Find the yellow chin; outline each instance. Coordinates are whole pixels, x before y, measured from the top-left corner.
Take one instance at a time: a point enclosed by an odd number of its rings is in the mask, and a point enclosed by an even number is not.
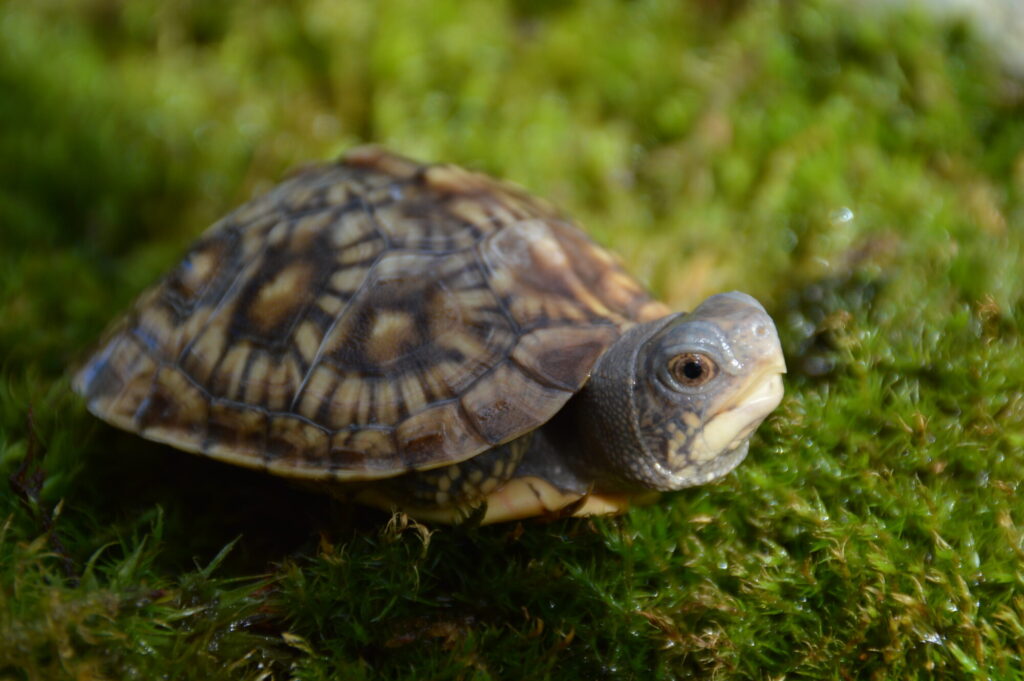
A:
[[[717,414],[704,425],[700,436],[694,439],[687,457],[693,462],[699,464],[707,462],[724,452],[739,446],[781,402],[784,392],[781,374],[773,374],[760,381],[733,406],[725,409]]]

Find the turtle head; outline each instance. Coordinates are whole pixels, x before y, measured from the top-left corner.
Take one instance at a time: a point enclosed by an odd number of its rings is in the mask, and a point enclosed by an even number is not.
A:
[[[583,433],[588,460],[599,470],[598,477],[611,486],[626,489],[674,490],[709,482],[728,473],[744,459],[754,430],[780,402],[784,391],[781,376],[786,370],[780,343],[773,321],[761,305],[749,295],[733,292],[712,296],[691,312],[678,314],[631,328],[602,356],[584,390]]]

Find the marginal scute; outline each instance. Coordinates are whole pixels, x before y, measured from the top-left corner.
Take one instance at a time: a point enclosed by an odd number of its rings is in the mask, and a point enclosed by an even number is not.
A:
[[[440,164],[428,168],[425,173],[426,182],[429,188],[440,193],[468,193],[487,189],[489,180],[480,175],[451,164]]]
[[[332,437],[330,445],[329,461],[336,478],[382,477],[392,472],[396,465],[396,452],[394,440],[390,430],[367,429],[356,430],[338,430]]]
[[[102,380],[109,382],[105,393],[98,395],[99,401],[116,422],[121,423],[128,422],[137,428],[136,415],[140,406],[144,404],[152,389],[154,377],[160,368],[143,349],[131,341],[127,341],[119,349],[120,353],[112,353],[108,361],[97,369],[103,374]]]
[[[270,418],[266,447],[267,461],[267,470],[285,475],[293,475],[293,470],[314,467],[326,460],[330,443],[330,437],[326,431],[303,420],[292,416],[281,415]]]
[[[146,398],[139,406],[135,418],[140,428],[149,435],[163,439],[170,437],[190,440],[196,443],[200,442],[205,429],[208,416],[209,404],[204,394],[179,371],[175,369],[165,367],[158,370]]]
[[[623,271],[616,258],[596,245],[545,203],[512,186],[454,166],[427,166],[371,146],[351,151],[338,163],[304,168],[266,194],[243,205],[208,230],[176,269],[138,300],[73,382],[94,413],[114,424],[187,450],[288,476],[308,479],[371,480],[453,464],[534,430],[551,418],[583,383],[601,352],[631,324],[668,312]]]
[[[241,456],[262,457],[265,450],[268,423],[266,414],[262,409],[241,407],[235,403],[215,401],[210,404],[206,427],[206,441],[219,452],[234,453]]]
[[[569,391],[544,386],[526,375],[517,367],[509,362],[498,366],[490,376],[490,380],[479,382],[461,398],[462,404],[476,429],[492,444],[502,443],[531,430],[547,420],[559,410],[572,395]]]
[[[381,479],[395,475],[397,469],[403,469],[403,464],[400,455],[396,449],[392,430],[386,429],[367,428],[359,430],[340,430],[332,434],[326,458],[318,461],[307,461],[305,467],[294,471],[292,476],[300,478],[313,478],[340,482]]]
[[[521,338],[512,354],[513,359],[533,376],[548,385],[574,392],[579,389],[589,376],[591,369],[601,355],[618,337],[618,330],[612,325],[594,326],[542,328],[532,331]]]
[[[392,153],[378,146],[370,145],[349,150],[344,157],[345,165],[355,168],[365,168],[379,173],[383,175],[401,179],[411,178],[422,170],[423,166],[410,159]]]
[[[85,398],[90,405],[94,405],[105,412],[109,409],[109,404],[112,398],[117,396],[124,387],[129,368],[138,358],[147,356],[136,347],[136,341],[122,331],[118,331],[76,374],[72,382],[73,389]]]
[[[433,464],[454,463],[489,447],[488,441],[484,439],[466,419],[456,402],[449,401],[412,416],[399,424],[396,430],[396,438],[403,455],[413,468]]]

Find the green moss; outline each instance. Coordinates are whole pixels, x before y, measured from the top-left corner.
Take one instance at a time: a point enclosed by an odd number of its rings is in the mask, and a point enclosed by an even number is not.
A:
[[[0,468],[12,481],[0,491],[0,679],[657,678],[1020,678],[1024,655],[1024,519],[1017,495],[1024,476],[1024,206],[1024,96],[970,29],[911,12],[851,10],[838,3],[500,2],[305,2],[293,3],[7,3],[0,10]],[[741,288],[762,298],[779,323],[790,366],[785,403],[757,434],[750,459],[719,485],[686,491],[622,517],[486,528],[420,528],[369,510],[348,508],[273,480],[156,446],[99,424],[68,391],[67,369],[81,359],[107,322],[164,269],[208,223],[305,160],[325,158],[365,140],[423,158],[455,161],[520,182],[575,215],[669,303],[684,309],[715,290]]]

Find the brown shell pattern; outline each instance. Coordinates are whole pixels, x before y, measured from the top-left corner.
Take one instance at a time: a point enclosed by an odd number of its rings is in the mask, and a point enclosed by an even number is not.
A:
[[[549,420],[584,382],[598,356],[629,324],[668,313],[610,255],[543,203],[510,186],[451,165],[423,165],[374,147],[352,151],[340,162],[308,169],[230,214],[205,232],[177,268],[137,301],[74,380],[92,412],[112,424],[179,448],[289,477],[344,480],[373,479],[455,463],[524,434]]]

